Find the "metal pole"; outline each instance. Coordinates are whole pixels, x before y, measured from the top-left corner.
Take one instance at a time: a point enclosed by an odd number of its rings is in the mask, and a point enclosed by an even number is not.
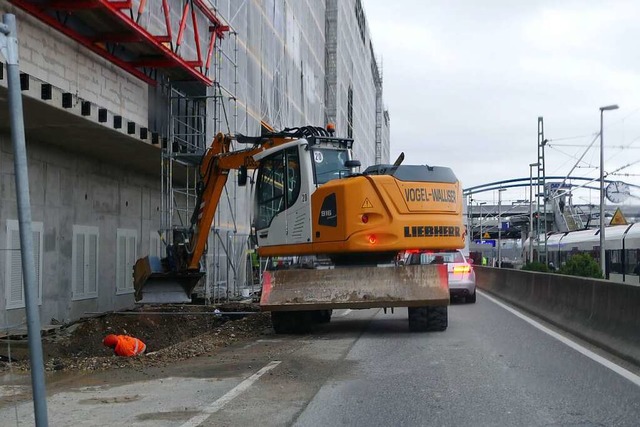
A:
[[[532,207],[533,203],[532,196],[533,196],[532,175],[532,165],[530,165],[530,191],[529,214],[529,262],[533,262],[533,234],[534,236],[533,229],[533,211]]]
[[[604,110],[601,107],[600,112],[600,219],[599,223],[600,227],[600,261],[603,277],[606,278],[605,244],[605,234],[604,211],[604,156],[603,133],[603,114]]]
[[[5,14],[3,18],[1,51],[7,63],[8,95],[11,135],[14,153],[14,160],[22,266],[28,333],[28,341],[35,421],[37,426],[48,426],[48,421],[45,382],[38,302],[38,285],[36,280],[31,211],[25,136],[20,78],[17,31],[16,20],[14,14]]]
[[[540,189],[541,179],[541,166],[542,156],[541,152],[542,146],[542,137],[543,117],[539,116],[538,119],[537,150],[537,161],[538,165],[537,170],[536,195],[536,210],[538,214],[536,221],[535,233],[536,237],[537,257],[537,261],[540,262],[541,260],[540,239],[539,238],[541,228],[540,223],[542,207],[540,201],[541,193]]]
[[[483,221],[482,205],[484,205],[488,202],[481,202],[477,205],[479,205],[479,211],[480,219],[479,217],[480,225],[480,239],[479,239],[482,245],[484,237],[482,219]],[[484,258],[484,251],[485,250],[481,249],[481,266],[482,264],[483,266],[482,261]],[[484,248],[484,246],[481,247]]]
[[[529,262],[533,262],[533,240],[535,235],[533,221],[533,182],[532,177],[533,179],[532,171],[533,167],[539,166],[539,163],[533,163],[529,165],[530,169],[530,189],[529,218],[530,222],[529,223]]]
[[[548,249],[547,247],[548,235],[547,204],[546,176],[545,163],[545,152],[544,148],[547,142],[544,138],[544,132],[542,135],[543,140],[542,145],[542,180],[543,202],[544,240],[544,261],[547,266],[549,262],[548,257]]]
[[[501,254],[501,227],[502,229],[501,220],[501,195],[504,190],[505,192],[505,189],[499,189],[498,192],[498,247],[498,268],[501,268],[502,257]]]
[[[603,133],[603,112],[618,109],[618,105],[614,104],[600,108],[600,183],[600,235],[599,233],[600,241],[600,260],[603,277],[607,279],[606,266],[605,239],[605,229],[604,206],[605,193],[604,192],[604,156]]]

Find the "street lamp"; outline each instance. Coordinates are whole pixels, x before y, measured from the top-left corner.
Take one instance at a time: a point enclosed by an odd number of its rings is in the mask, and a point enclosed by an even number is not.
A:
[[[502,259],[501,242],[501,231],[502,227],[501,220],[501,196],[502,192],[506,191],[506,189],[499,189],[498,192],[498,268],[501,268]]]
[[[529,164],[530,172],[530,191],[529,214],[529,262],[533,262],[533,237],[534,233],[533,220],[533,211],[532,207],[533,197],[533,174],[532,176],[533,167],[539,167],[540,163],[533,163]]]
[[[604,156],[603,133],[603,112],[618,109],[618,105],[614,104],[609,106],[600,107],[600,259],[601,267],[604,278],[606,278],[605,240],[605,229],[604,206],[604,200],[605,196],[604,187]]]

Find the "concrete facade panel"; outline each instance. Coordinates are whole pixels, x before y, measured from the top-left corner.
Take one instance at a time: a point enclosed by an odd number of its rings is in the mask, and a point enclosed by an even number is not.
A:
[[[150,214],[150,194],[159,194],[160,189],[157,177],[146,175],[95,159],[61,151],[39,142],[29,140],[28,147],[30,186],[32,197],[32,216],[34,221],[42,222],[44,226],[43,245],[43,301],[40,310],[43,324],[51,323],[53,318],[57,321],[68,321],[82,316],[91,311],[105,311],[133,306],[133,294],[115,295],[115,276],[116,230],[120,228],[132,228],[138,231],[138,254],[148,250],[150,230],[159,228],[159,216]],[[97,298],[78,301],[72,301],[71,273],[74,225],[97,226],[99,231],[99,281]],[[0,196],[0,246],[4,247],[6,243],[6,219],[17,219],[17,211],[12,182],[14,178],[11,154],[6,153],[11,149],[8,135],[0,135],[3,191]],[[24,320],[24,308],[5,310],[5,292],[4,273],[7,266],[4,257],[0,257],[0,324],[9,326]],[[70,201],[64,194],[73,194]]]

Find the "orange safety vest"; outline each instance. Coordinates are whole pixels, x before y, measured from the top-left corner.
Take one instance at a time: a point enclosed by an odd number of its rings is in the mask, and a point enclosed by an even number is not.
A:
[[[124,357],[129,357],[136,356],[143,353],[146,349],[146,345],[140,340],[136,338],[124,335],[117,335],[118,341],[116,346],[114,350],[116,355]]]

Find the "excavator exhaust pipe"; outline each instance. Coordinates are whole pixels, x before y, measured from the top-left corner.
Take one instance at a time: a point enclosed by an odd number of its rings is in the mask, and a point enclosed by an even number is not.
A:
[[[410,265],[412,266],[366,267],[340,267],[333,269],[303,270],[287,270],[265,271],[260,306],[263,311],[293,311],[339,309],[355,309],[393,307],[447,306],[450,300],[446,265]]]
[[[153,259],[150,261],[149,257],[145,257],[138,260],[134,267],[134,276],[135,302],[138,304],[160,304],[183,303],[190,303],[193,290],[205,274],[202,272],[187,272],[183,273],[167,272],[163,272],[159,262]]]

